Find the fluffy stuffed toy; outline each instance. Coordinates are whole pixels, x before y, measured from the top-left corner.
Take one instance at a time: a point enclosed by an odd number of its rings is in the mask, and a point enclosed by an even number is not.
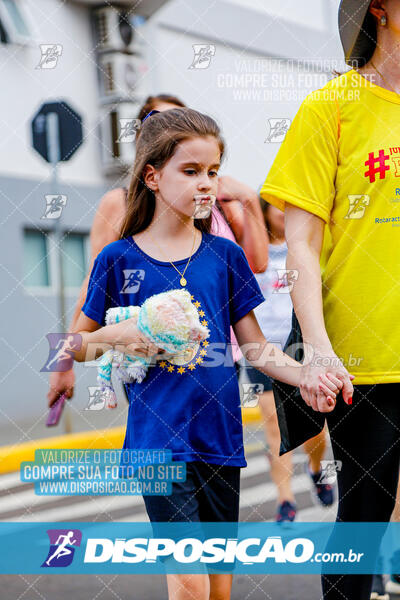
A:
[[[175,289],[170,291],[157,294],[148,298],[141,306],[116,307],[107,310],[105,322],[109,325],[131,318],[136,320],[138,329],[152,342],[158,347],[164,349],[165,353],[155,356],[156,360],[162,360],[167,358],[170,363],[180,365],[190,361],[197,352],[201,341],[209,337],[209,329],[200,323],[199,316],[196,307],[192,304],[190,292],[183,289]],[[99,365],[97,380],[101,387],[100,398],[104,400],[107,408],[116,408],[117,400],[111,379],[112,369],[114,365],[119,378],[126,383],[135,381],[142,382],[154,357],[145,357],[128,355],[114,349],[105,352],[98,360]]]

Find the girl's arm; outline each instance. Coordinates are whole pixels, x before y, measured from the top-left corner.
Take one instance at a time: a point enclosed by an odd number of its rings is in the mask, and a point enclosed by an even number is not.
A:
[[[242,352],[247,360],[251,365],[272,378],[277,379],[293,386],[300,386],[300,376],[302,365],[283,352],[275,345],[267,341],[261,330],[257,320],[255,316],[254,311],[250,311],[233,326],[234,332]]]
[[[113,347],[110,343],[110,336],[106,334],[109,326],[102,326],[94,320],[88,317],[81,311],[76,322],[76,331],[81,337],[81,348],[74,353],[74,360],[77,362],[87,362],[91,360],[94,360],[103,354],[107,350]],[[89,356],[89,352],[92,348],[93,354],[91,359]],[[107,336],[108,341],[104,341]],[[108,343],[108,348],[104,347]]]
[[[286,354],[277,346],[267,341],[260,328],[253,310],[251,311],[233,325],[234,331],[240,347],[243,354],[250,364],[268,376],[293,386],[299,387],[303,398],[305,393],[302,383],[302,375],[303,365],[296,361]],[[323,404],[324,412],[328,412],[332,410],[334,406],[334,396],[339,392],[342,385],[341,381],[333,377],[329,374],[330,378],[325,375],[316,382],[314,392],[319,391],[323,397]]]
[[[160,349],[144,336],[137,327],[135,319],[128,319],[119,323],[103,326],[87,316],[81,311],[77,321],[77,325],[78,333],[81,337],[81,348],[74,353],[74,360],[78,362],[87,362],[95,360],[107,351],[113,348],[129,355],[136,356],[149,357],[161,352]]]

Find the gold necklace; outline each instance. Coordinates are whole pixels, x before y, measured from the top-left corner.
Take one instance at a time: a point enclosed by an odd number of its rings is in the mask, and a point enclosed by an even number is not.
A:
[[[399,96],[400,96],[398,92],[389,84],[383,75],[377,68],[371,59],[370,62],[373,67],[378,74],[390,89]]]
[[[181,276],[180,281],[181,286],[184,287],[187,285],[187,281],[184,276],[187,269],[189,265],[193,252],[194,246],[195,246],[196,234],[197,231],[195,227],[194,230],[194,235],[192,249],[187,263],[183,272],[182,274],[173,263],[173,262],[169,260],[170,263],[178,273]],[[162,249],[159,246],[153,239],[151,235],[149,234],[150,237],[152,241],[158,248],[165,257],[164,251],[163,253]]]

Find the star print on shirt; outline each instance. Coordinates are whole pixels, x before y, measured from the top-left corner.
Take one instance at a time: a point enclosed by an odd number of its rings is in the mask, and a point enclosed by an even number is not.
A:
[[[165,360],[158,362],[158,364],[164,371],[164,368],[167,372],[172,373],[176,372],[180,375],[186,374],[186,370],[191,371],[195,370],[197,366],[201,365],[204,359],[203,357],[207,355],[207,347],[209,346],[209,342],[207,340],[203,340],[200,345],[197,358],[193,357],[185,366],[177,366],[170,363],[169,361]],[[192,295],[190,296],[194,306],[198,309],[202,306],[200,301],[194,301],[194,296]],[[197,311],[200,317],[205,317],[205,313],[202,309]],[[208,321],[205,319],[201,320],[201,324],[208,327]],[[175,370],[175,366],[177,367]]]

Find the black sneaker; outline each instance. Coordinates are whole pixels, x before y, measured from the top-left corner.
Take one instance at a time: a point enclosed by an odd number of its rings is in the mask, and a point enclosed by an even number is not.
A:
[[[286,500],[279,505],[275,517],[275,521],[278,523],[293,522],[295,518],[296,514],[296,504]]]
[[[334,494],[332,486],[329,484],[322,483],[318,483],[322,475],[322,469],[317,473],[313,474],[310,469],[309,463],[307,461],[306,466],[306,471],[309,475],[312,480],[314,489],[313,488],[312,497],[314,502],[314,492],[319,502],[322,506],[327,507],[332,506],[334,499]]]

